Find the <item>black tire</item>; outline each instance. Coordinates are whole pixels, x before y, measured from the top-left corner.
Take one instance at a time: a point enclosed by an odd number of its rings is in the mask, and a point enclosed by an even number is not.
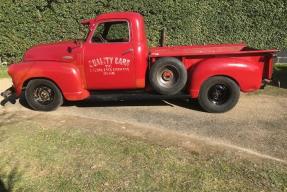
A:
[[[63,104],[63,97],[61,92],[59,88],[52,82],[48,80],[44,79],[36,79],[28,82],[25,92],[25,98],[27,102],[28,105],[33,109],[39,111],[51,111],[55,110],[60,106]]]
[[[239,99],[240,95],[240,91],[239,87],[236,82],[229,78],[221,76],[215,76],[217,77],[212,77],[206,80],[201,87],[198,99],[200,106],[206,111],[212,113],[220,113],[228,111],[232,109],[237,103]]]
[[[175,58],[171,57],[165,57],[167,58],[162,58],[156,61],[152,66],[149,73],[149,81],[152,88],[158,93],[164,95],[174,95],[178,93],[185,87],[187,80],[187,72],[185,67],[183,63],[179,60]]]

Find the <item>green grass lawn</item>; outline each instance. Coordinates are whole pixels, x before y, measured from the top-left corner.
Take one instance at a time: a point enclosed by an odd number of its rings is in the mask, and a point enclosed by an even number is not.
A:
[[[34,119],[7,115],[1,120],[0,129],[0,191],[6,190],[10,187],[14,191],[84,191],[183,191],[281,191],[287,191],[287,166],[276,162],[246,160],[227,153],[211,153],[187,151],[181,148],[162,145],[152,144],[142,140],[113,133],[107,128],[97,128],[98,123],[94,124],[88,119],[67,119],[62,122],[58,119],[38,116]]]
[[[9,77],[7,72],[7,68],[5,67],[0,67],[0,78],[5,78]]]

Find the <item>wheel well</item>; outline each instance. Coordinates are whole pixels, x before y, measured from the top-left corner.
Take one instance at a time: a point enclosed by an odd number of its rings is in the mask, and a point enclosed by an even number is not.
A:
[[[56,82],[48,78],[42,77],[35,77],[37,78],[32,78],[25,80],[25,82],[23,84],[22,89],[22,93],[26,88],[26,87],[30,81],[38,79],[44,79],[50,81],[57,86],[57,87],[60,91],[63,97],[64,97],[63,93],[61,89]]]
[[[240,85],[237,80],[232,77],[231,77],[227,75],[216,75],[208,77],[205,81],[210,78],[215,77],[224,77],[228,78],[232,80],[240,87]]]

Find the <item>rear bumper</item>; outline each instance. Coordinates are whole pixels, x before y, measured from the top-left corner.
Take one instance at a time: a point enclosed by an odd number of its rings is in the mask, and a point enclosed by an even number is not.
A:
[[[264,89],[266,85],[271,83],[272,81],[268,79],[264,79],[262,82],[260,89]]]

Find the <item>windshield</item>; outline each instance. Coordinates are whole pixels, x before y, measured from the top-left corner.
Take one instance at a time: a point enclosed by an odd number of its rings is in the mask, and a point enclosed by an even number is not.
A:
[[[88,37],[90,32],[89,25],[81,25],[80,28],[80,30],[78,34],[77,35],[75,40],[78,41],[86,41]]]

